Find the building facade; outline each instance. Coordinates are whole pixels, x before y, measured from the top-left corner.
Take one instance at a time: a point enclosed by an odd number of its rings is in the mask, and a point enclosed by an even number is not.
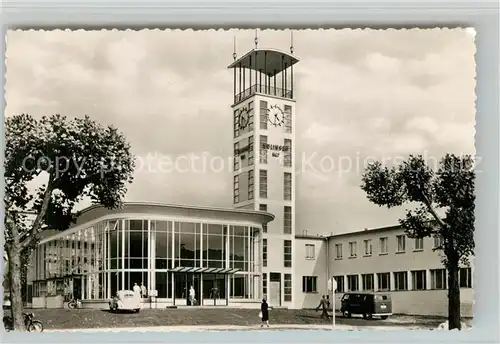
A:
[[[394,313],[409,314],[434,315],[443,316],[447,314],[447,273],[442,264],[442,252],[434,249],[442,244],[438,238],[409,239],[400,226],[394,226],[324,237],[297,236],[296,274],[299,281],[295,286],[296,296],[295,308],[312,308],[317,306],[320,296],[328,293],[327,287],[328,279],[333,277],[337,280],[336,309],[340,309],[340,299],[345,292],[356,291],[391,293]],[[459,275],[459,282],[461,290],[462,316],[472,316],[473,292],[473,258],[468,266],[462,266]]]
[[[273,219],[272,214],[255,211],[208,208],[140,203],[126,203],[122,209],[110,211],[100,206],[93,206],[82,212],[76,225],[68,230],[51,236],[42,240],[33,254],[28,283],[33,291],[33,307],[62,307],[63,303],[73,298],[81,299],[87,306],[101,307],[119,290],[126,289],[131,290],[134,284],[144,285],[155,304],[187,305],[189,286],[194,287],[200,305],[240,305],[247,303],[258,303],[261,298],[262,275],[260,258],[262,254],[261,240],[262,226]]]
[[[295,224],[295,117],[294,66],[298,61],[291,46],[290,54],[275,49],[259,49],[256,47],[229,65],[233,73],[232,132],[234,158],[233,175],[233,209],[223,209],[144,203],[126,203],[123,209],[111,211],[95,205],[82,212],[75,226],[61,233],[53,233],[42,240],[34,252],[28,280],[28,290],[34,307],[62,307],[70,298],[80,298],[87,307],[102,307],[120,289],[132,289],[134,283],[144,284],[154,305],[188,305],[188,287],[193,286],[200,304],[210,306],[257,307],[263,297],[272,307],[301,308],[316,308],[322,295],[328,294],[328,280],[335,276],[338,286],[335,296],[335,306],[339,309],[341,296],[348,291],[370,291],[391,293],[394,313],[434,315],[445,315],[447,311],[446,272],[443,268],[439,251],[432,249],[440,243],[433,238],[410,240],[399,226],[328,236],[298,235]],[[472,315],[472,267],[464,266],[459,273],[464,316]]]
[[[293,158],[295,151],[295,114],[294,79],[293,67],[299,60],[291,54],[271,49],[260,49],[256,48],[237,59],[234,53],[234,61],[228,68],[233,70],[234,97],[232,106],[233,116],[233,138],[234,158],[233,181],[233,204],[234,208],[267,211],[275,215],[275,220],[263,228],[262,244],[263,248],[262,267],[263,293],[272,307],[292,307],[294,281],[293,266],[295,227],[295,162]]]

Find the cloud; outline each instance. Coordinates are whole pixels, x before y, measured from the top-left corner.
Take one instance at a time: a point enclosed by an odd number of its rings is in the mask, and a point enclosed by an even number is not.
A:
[[[403,156],[425,152],[439,157],[446,152],[474,152],[475,50],[471,30],[304,30],[294,32],[295,52],[301,61],[295,66],[296,96],[296,159],[301,167],[303,156],[314,156],[312,166],[317,169],[321,161],[335,162],[334,168],[326,172],[307,170],[297,175],[297,230],[307,229],[311,232],[340,232],[395,223],[403,210],[388,210],[369,203],[359,186],[365,160],[369,157]],[[226,68],[232,61],[233,37],[237,38],[237,55],[241,55],[253,47],[254,30],[221,31],[162,30],[124,31],[57,31],[9,31],[7,37],[6,116],[26,112],[36,116],[59,113],[72,117],[87,114],[103,124],[113,124],[126,134],[137,156],[153,155],[179,159],[195,156],[210,161],[229,158],[232,153],[232,124],[230,104],[232,100],[232,73]],[[232,199],[232,178],[230,169],[200,173],[195,168],[188,171],[153,172],[146,170],[137,171],[126,198],[130,201],[151,201],[224,206],[230,207]],[[259,46],[288,50],[291,35],[285,31],[265,30],[259,33]]]

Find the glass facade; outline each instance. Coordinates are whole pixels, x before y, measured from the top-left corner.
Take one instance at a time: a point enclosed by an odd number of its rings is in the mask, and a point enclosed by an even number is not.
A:
[[[84,300],[108,299],[119,290],[133,288],[134,283],[143,284],[149,292],[156,291],[157,298],[185,298],[187,285],[198,279],[199,295],[211,299],[216,292],[218,298],[258,300],[261,296],[261,264],[260,229],[255,227],[227,225],[220,223],[185,222],[164,220],[128,219],[116,219],[103,221],[66,236],[55,238],[39,245],[34,253],[34,296],[47,296],[64,295],[67,300],[74,297]],[[184,271],[191,271],[190,279],[187,283],[187,275]],[[197,275],[191,279],[194,271]]]

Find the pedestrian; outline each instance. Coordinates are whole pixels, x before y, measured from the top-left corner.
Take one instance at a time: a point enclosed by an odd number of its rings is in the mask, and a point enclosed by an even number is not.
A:
[[[189,292],[190,303],[192,307],[193,306],[196,304],[196,295],[194,287],[191,284]]]
[[[139,301],[141,298],[141,289],[137,283],[134,283],[133,289],[134,295],[134,297],[138,299]]]
[[[324,317],[328,318],[329,316],[327,312],[327,301],[325,297],[325,295],[323,295],[320,301],[320,304],[316,307],[316,311],[318,311],[320,307],[321,308],[322,308],[321,318],[325,318]]]
[[[263,327],[265,323],[269,328],[269,311],[267,302],[265,298],[262,301],[261,305],[261,309],[260,313],[262,324],[261,322],[261,327]]]
[[[326,306],[327,311],[326,311],[328,319],[329,318],[331,318],[328,312],[328,310],[330,310],[331,305],[329,297],[329,295],[326,295],[326,300],[327,306],[326,304],[327,308]],[[335,311],[332,306],[332,311],[335,312]]]
[[[141,292],[141,296],[142,298],[146,298],[147,296],[147,289],[144,285],[142,281],[141,283],[141,287],[140,285]]]

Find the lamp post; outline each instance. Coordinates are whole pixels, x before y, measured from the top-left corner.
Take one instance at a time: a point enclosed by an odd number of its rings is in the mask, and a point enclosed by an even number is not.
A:
[[[328,281],[328,291],[332,293],[332,310],[333,312],[332,317],[333,321],[332,324],[334,328],[336,323],[335,304],[335,292],[337,288],[337,283],[334,277],[331,277]]]

